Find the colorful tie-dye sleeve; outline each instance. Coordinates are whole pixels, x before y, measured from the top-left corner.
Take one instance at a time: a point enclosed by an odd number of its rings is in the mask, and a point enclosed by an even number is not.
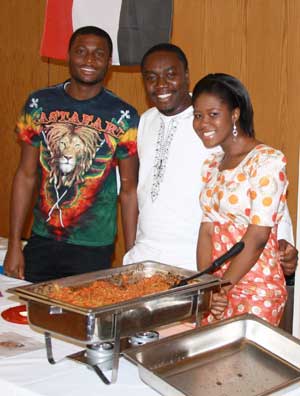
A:
[[[137,133],[139,118],[137,113],[131,110],[129,121],[125,120],[122,124],[122,128],[125,132],[120,136],[116,152],[117,159],[125,159],[134,155],[137,153]]]
[[[20,140],[29,144],[33,146],[38,147],[40,143],[40,127],[34,122],[38,117],[38,109],[32,105],[34,98],[29,98],[26,103],[18,120],[16,126],[16,131]]]
[[[286,192],[288,184],[286,173],[286,160],[284,156],[280,151],[270,148],[255,156],[256,157],[251,165],[250,178],[251,191],[249,191],[251,202],[250,223],[263,226],[272,226],[278,223],[283,214],[283,210],[286,199]]]

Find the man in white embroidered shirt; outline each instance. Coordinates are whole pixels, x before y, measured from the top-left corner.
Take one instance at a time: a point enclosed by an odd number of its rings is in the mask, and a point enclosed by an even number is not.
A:
[[[171,44],[159,44],[148,50],[142,59],[141,66],[145,88],[148,98],[155,106],[144,113],[141,118],[138,130],[138,151],[140,162],[138,192],[139,215],[135,245],[128,251],[124,258],[124,264],[128,264],[148,260],[179,266],[192,270],[196,270],[196,247],[199,227],[202,215],[199,202],[199,194],[201,187],[200,177],[202,164],[209,154],[209,150],[205,148],[193,129],[193,113],[189,91],[189,80],[188,63],[185,55],[181,49]],[[282,266],[286,275],[290,275],[294,272],[297,262],[297,251],[293,245],[292,226],[287,207],[286,214],[279,226],[278,237],[280,241],[281,257]]]

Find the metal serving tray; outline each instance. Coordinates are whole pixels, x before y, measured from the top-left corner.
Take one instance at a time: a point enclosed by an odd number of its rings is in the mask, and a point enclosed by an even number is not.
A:
[[[300,396],[300,341],[284,332],[251,315],[245,315],[202,328],[193,330],[166,338],[159,341],[136,348],[126,350],[125,355],[128,359],[138,365],[141,379],[164,396],[248,396],[283,395],[290,390],[299,389]]]
[[[71,339],[87,344],[102,341],[114,340],[116,329],[119,337],[132,335],[139,331],[147,330],[181,320],[187,319],[196,314],[208,306],[209,298],[212,291],[217,289],[226,282],[211,275],[205,275],[198,279],[196,283],[145,296],[141,298],[137,298],[110,305],[93,308],[83,308],[48,297],[46,292],[54,283],[63,286],[81,287],[100,279],[111,280],[120,274],[125,273],[134,280],[140,277],[149,277],[158,273],[168,276],[187,277],[195,272],[168,265],[152,262],[144,262],[111,269],[64,278],[52,281],[18,287],[8,290],[27,302],[28,317],[29,323],[49,333],[63,335]]]

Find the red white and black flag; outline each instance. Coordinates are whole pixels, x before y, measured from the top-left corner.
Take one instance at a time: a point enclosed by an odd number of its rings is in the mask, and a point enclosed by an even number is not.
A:
[[[66,59],[69,40],[73,31],[83,26],[96,26],[101,28],[108,32],[112,39],[114,48],[113,55],[113,65],[130,65],[139,64],[144,53],[153,45],[170,40],[172,23],[173,5],[173,0],[48,0],[46,7],[44,30],[41,47],[41,56],[62,60]]]

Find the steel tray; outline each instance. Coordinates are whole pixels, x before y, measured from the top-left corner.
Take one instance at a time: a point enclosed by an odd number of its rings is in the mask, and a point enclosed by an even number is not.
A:
[[[120,336],[127,336],[132,335],[138,331],[146,330],[188,318],[208,306],[208,302],[211,292],[226,282],[211,275],[204,275],[195,283],[142,297],[125,301],[115,304],[92,308],[83,308],[54,299],[49,298],[45,290],[52,287],[54,283],[63,286],[73,286],[80,287],[99,279],[111,280],[119,274],[124,273],[129,274],[132,278],[149,277],[157,273],[174,276],[185,277],[195,273],[178,267],[152,262],[142,262],[112,269],[63,278],[52,281],[18,287],[8,290],[27,302],[28,318],[30,324],[50,333],[61,335],[86,344],[101,341],[114,340],[114,332],[116,316],[118,316],[118,330],[120,330]]]
[[[300,341],[284,332],[251,315],[245,315],[202,328],[193,330],[166,338],[154,343],[131,349],[126,350],[124,354],[131,361],[138,365],[141,379],[164,396],[247,396],[284,395],[289,390],[299,387],[300,395]]]

